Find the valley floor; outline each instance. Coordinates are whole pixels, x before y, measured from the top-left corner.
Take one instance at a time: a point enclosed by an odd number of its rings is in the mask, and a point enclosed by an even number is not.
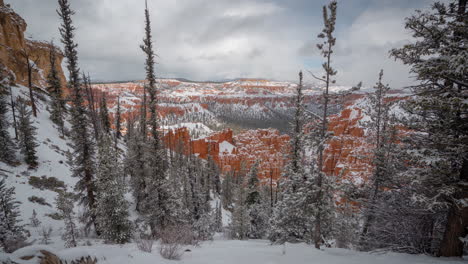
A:
[[[141,252],[133,242],[122,246],[97,244],[90,246],[83,246],[67,249],[60,248],[61,242],[55,236],[55,243],[48,246],[42,245],[36,245],[21,249],[9,256],[14,261],[18,263],[38,263],[36,258],[28,261],[20,260],[19,257],[33,254],[40,249],[47,249],[63,259],[71,260],[88,255],[98,258],[98,263],[127,264],[133,263],[143,264],[166,263],[209,264],[221,263],[226,264],[278,264],[282,263],[287,264],[391,264],[403,263],[407,264],[414,263],[451,264],[466,263],[467,260],[443,258],[436,258],[428,256],[392,253],[378,254],[372,254],[343,249],[329,248],[318,250],[309,245],[301,244],[271,245],[267,240],[251,240],[245,241],[225,240],[218,236],[214,241],[204,243],[198,247],[183,247],[191,252],[184,252],[180,261],[166,260],[159,255],[158,245],[154,245],[152,253]]]

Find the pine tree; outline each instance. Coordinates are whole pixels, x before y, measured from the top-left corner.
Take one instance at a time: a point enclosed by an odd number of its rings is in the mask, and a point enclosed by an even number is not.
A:
[[[128,242],[131,238],[131,223],[128,219],[129,215],[128,211],[129,206],[124,196],[125,192],[124,185],[119,174],[121,170],[117,154],[115,155],[110,136],[103,134],[99,143],[98,159],[97,166],[97,188],[96,207],[97,223],[102,236],[105,240],[109,242],[122,244]]]
[[[315,188],[311,186],[312,182],[311,177],[312,173],[305,173],[304,154],[303,148],[304,144],[303,126],[304,122],[304,110],[302,88],[303,90],[302,79],[302,71],[299,74],[299,85],[297,86],[295,102],[295,112],[293,126],[293,134],[291,138],[291,146],[290,161],[285,168],[280,181],[281,188],[280,191],[280,198],[273,212],[271,220],[271,229],[269,233],[269,239],[275,243],[296,242],[307,242],[311,240],[313,215],[310,207],[313,203],[310,201]]]
[[[106,97],[107,95],[106,93],[102,93],[101,95],[101,99],[99,113],[101,126],[100,126],[103,132],[107,134],[110,134],[111,126],[109,116],[109,112],[107,106],[107,101]]]
[[[115,124],[116,130],[115,132],[116,146],[119,138],[120,139],[122,135],[121,132],[121,114],[120,99],[120,95],[117,99],[117,106],[116,113]]]
[[[56,58],[56,48],[52,42],[51,47],[49,55],[50,71],[47,77],[48,90],[51,97],[51,113],[50,117],[53,122],[58,126],[62,135],[64,135],[64,115],[66,111],[65,104],[63,98],[63,93],[56,64],[57,59]]]
[[[133,133],[126,134],[128,138],[126,143],[127,149],[126,155],[124,163],[124,169],[130,177],[130,183],[132,191],[136,204],[136,210],[141,213],[143,213],[143,208],[142,208],[144,200],[147,198],[146,187],[146,164],[145,155],[146,147],[144,139],[143,141],[143,136],[138,130]],[[131,125],[129,131],[135,131]],[[133,123],[130,119],[128,122]]]
[[[234,206],[232,214],[232,220],[230,226],[231,238],[242,240],[249,238],[250,226],[251,221],[249,211],[246,203],[247,193],[246,186],[246,182],[242,182],[238,184],[235,193],[235,199]]]
[[[434,3],[430,11],[418,11],[406,20],[405,27],[411,30],[415,41],[402,47],[391,51],[391,56],[410,66],[412,74],[416,75],[420,83],[412,87],[415,94],[404,107],[412,117],[407,124],[409,129],[416,131],[410,136],[413,143],[409,142],[413,166],[409,175],[413,175],[412,186],[416,192],[412,197],[430,211],[443,211],[446,215],[446,224],[445,231],[437,254],[446,257],[463,255],[463,242],[459,239],[468,235],[468,207],[466,203],[468,196],[468,122],[466,113],[468,109],[467,96],[468,83],[466,67],[468,56],[466,49],[468,38],[468,14],[466,10],[467,0],[451,0],[448,5],[440,2]]]
[[[7,85],[4,81],[0,81],[0,149],[3,151],[0,151],[0,161],[11,164],[15,161],[15,150],[14,152],[15,147],[14,143],[11,138],[8,129],[10,124],[9,124],[7,116],[8,111],[7,96],[8,94]],[[0,78],[3,80],[5,78]]]
[[[74,33],[75,29],[71,18],[74,13],[71,9],[68,0],[58,0],[59,6],[58,13],[62,21],[60,32],[64,46],[65,56],[67,59],[67,68],[69,72],[69,85],[72,95],[71,120],[71,138],[73,147],[72,164],[73,177],[80,178],[76,184],[75,189],[81,193],[81,199],[80,203],[84,205],[86,209],[87,226],[94,224],[97,233],[99,233],[95,222],[96,218],[95,214],[96,210],[95,198],[96,194],[94,171],[94,154],[95,150],[88,126],[89,123],[87,110],[84,104],[83,93],[79,74],[77,46],[74,41]]]
[[[176,218],[181,214],[174,209],[180,208],[181,201],[171,193],[169,184],[165,158],[165,151],[162,145],[158,129],[159,124],[159,119],[157,111],[157,101],[156,81],[154,65],[156,60],[154,60],[155,54],[153,48],[149,10],[146,4],[145,13],[145,36],[141,48],[146,56],[145,68],[146,70],[146,78],[148,82],[147,88],[149,95],[149,109],[150,115],[148,123],[151,130],[151,138],[147,144],[148,148],[146,152],[146,168],[147,166],[146,189],[147,197],[144,202],[144,209],[147,221],[151,228],[153,235],[157,236],[159,232],[167,227],[176,225],[181,220]]]
[[[316,198],[317,209],[315,215],[314,238],[314,245],[318,250],[323,241],[323,230],[327,228],[328,223],[324,221],[325,216],[331,209],[326,207],[331,204],[325,197],[330,195],[324,192],[329,189],[331,181],[323,171],[324,167],[324,150],[326,141],[329,136],[327,132],[328,126],[329,89],[331,84],[335,83],[333,77],[338,72],[331,67],[333,48],[336,43],[336,39],[333,34],[335,30],[337,7],[337,2],[334,0],[328,5],[323,7],[323,12],[324,28],[318,36],[319,39],[324,39],[323,43],[316,45],[325,59],[325,61],[322,65],[325,74],[322,77],[312,76],[325,84],[325,89],[323,95],[323,110],[319,125],[316,129],[316,133],[313,133],[314,143],[312,144],[316,147],[317,153],[317,175],[313,176],[316,180],[316,185],[317,189]]]
[[[249,213],[250,223],[249,238],[258,239],[262,238],[265,236],[268,226],[268,202],[267,204],[261,195],[260,184],[258,178],[258,171],[259,161],[255,161],[257,162],[252,166],[247,175],[247,194],[245,203]]]
[[[36,138],[37,132],[36,133],[37,128],[33,126],[31,118],[31,112],[28,108],[26,103],[20,96],[17,99],[16,105],[18,112],[18,121],[19,141],[19,145],[21,149],[21,153],[24,155],[24,161],[28,164],[30,168],[34,168],[38,166],[38,158],[36,154],[36,149],[38,145]]]
[[[39,219],[37,218],[37,214],[34,208],[33,211],[32,215],[30,219],[30,225],[35,228],[39,227],[41,223]]]
[[[374,88],[375,92],[368,95],[369,105],[366,111],[370,118],[370,120],[366,125],[371,133],[372,143],[374,146],[373,161],[374,169],[371,180],[371,185],[365,206],[366,210],[364,218],[364,222],[360,240],[361,247],[363,248],[368,230],[374,219],[376,204],[381,189],[389,186],[384,184],[388,182],[390,176],[387,167],[389,165],[388,156],[386,152],[388,144],[392,144],[389,133],[391,130],[390,118],[389,113],[391,104],[387,97],[387,93],[390,89],[390,86],[382,84],[383,70],[380,70],[378,82]]]
[[[62,238],[65,242],[65,247],[69,248],[78,246],[76,240],[78,235],[78,231],[74,219],[75,219],[74,212],[74,201],[72,197],[72,194],[64,191],[59,193],[56,199],[56,205],[57,209],[63,217],[65,224],[65,229],[62,234]]]
[[[223,228],[223,224],[222,209],[222,203],[217,202],[216,204],[215,221],[214,226],[215,224],[215,231],[218,232],[222,232]]]
[[[7,252],[11,252],[17,248],[13,248],[21,242],[25,240],[24,231],[23,227],[20,223],[21,219],[18,219],[20,214],[18,209],[20,202],[16,201],[14,197],[15,193],[15,187],[8,188],[3,177],[0,181],[0,246]]]

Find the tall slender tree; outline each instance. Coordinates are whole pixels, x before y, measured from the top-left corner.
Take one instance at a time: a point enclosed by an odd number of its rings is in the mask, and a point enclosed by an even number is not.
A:
[[[77,45],[74,40],[74,34],[75,28],[73,25],[72,16],[75,12],[71,10],[69,0],[58,0],[59,8],[57,12],[62,21],[60,32],[64,46],[65,57],[67,58],[67,68],[69,72],[68,84],[72,94],[71,123],[71,136],[73,147],[72,168],[73,176],[78,178],[75,188],[81,195],[81,203],[86,207],[86,213],[87,225],[94,225],[97,233],[99,233],[96,223],[96,194],[94,160],[95,149],[88,126],[89,122],[88,115],[84,102],[83,96],[82,85],[79,74]]]
[[[20,202],[16,201],[14,196],[15,194],[15,188],[13,187],[7,188],[5,180],[1,174],[0,177],[0,240],[0,245],[5,251],[9,253],[17,249],[15,246],[20,244],[19,242],[25,241],[25,235],[23,226],[20,223],[19,215],[20,217],[19,206]]]
[[[115,121],[115,125],[116,129],[115,133],[116,145],[118,140],[119,139],[120,139],[122,135],[121,132],[121,121],[122,123],[121,116],[121,111],[120,100],[120,96],[118,96],[117,101],[116,116]]]
[[[360,240],[361,247],[365,247],[366,237],[370,226],[374,219],[374,212],[379,193],[383,187],[389,187],[384,185],[390,176],[387,167],[389,167],[389,162],[387,152],[388,144],[393,144],[391,136],[389,133],[391,132],[390,115],[389,114],[391,103],[387,97],[387,93],[390,89],[390,86],[382,84],[383,74],[383,70],[381,70],[379,74],[378,81],[374,87],[375,92],[368,95],[369,104],[367,109],[365,109],[366,113],[370,117],[370,121],[366,124],[369,129],[371,142],[374,147],[373,156],[373,162],[374,168],[371,179],[371,184],[367,200],[364,206],[367,210],[364,214],[364,222]]]
[[[322,233],[325,223],[322,221],[323,215],[327,209],[325,204],[329,204],[324,197],[327,195],[325,191],[328,180],[323,178],[327,177],[323,171],[324,167],[324,149],[326,141],[328,137],[328,119],[329,93],[330,85],[336,82],[333,78],[337,72],[332,66],[332,59],[333,49],[336,43],[336,39],[333,34],[335,30],[336,19],[337,15],[337,2],[333,0],[328,5],[323,7],[323,14],[324,28],[317,38],[324,39],[323,43],[317,44],[317,46],[325,60],[325,61],[322,65],[324,72],[323,76],[319,77],[312,74],[312,76],[318,80],[323,82],[325,86],[323,94],[323,109],[319,127],[317,132],[314,136],[314,139],[317,151],[317,160],[318,172],[316,184],[317,186],[317,195],[316,200],[318,205],[315,216],[314,239],[315,248],[320,248],[323,238]]]
[[[57,68],[56,61],[57,63],[56,52],[56,48],[52,41],[50,44],[51,47],[49,55],[50,70],[47,78],[48,90],[51,97],[51,114],[50,118],[59,128],[62,135],[64,135],[64,115],[66,110],[63,95],[62,87]]]
[[[38,158],[36,154],[36,149],[38,145],[36,138],[37,132],[36,133],[37,128],[33,124],[31,118],[31,112],[28,108],[27,103],[21,97],[17,97],[16,105],[18,112],[18,121],[19,140],[20,144],[21,152],[24,156],[24,161],[28,164],[30,168],[34,168],[38,166]]]
[[[76,247],[77,245],[78,230],[75,223],[74,208],[74,202],[72,194],[64,191],[58,193],[56,200],[56,205],[57,209],[60,213],[64,220],[65,225],[65,229],[62,235],[62,238],[65,242],[65,247],[69,248],[72,247]]]
[[[4,80],[4,78],[0,78],[0,94],[0,149],[3,149],[0,152],[0,161],[8,163],[11,163],[15,161],[15,150],[14,152],[15,146],[13,140],[12,140],[8,131],[9,126],[8,117],[7,119],[8,107],[7,99],[8,93],[7,84]]]
[[[129,241],[131,237],[131,223],[128,219],[129,215],[128,211],[129,207],[127,202],[124,197],[125,191],[124,184],[119,176],[121,165],[112,145],[111,136],[107,134],[103,134],[99,144],[97,171],[97,204],[96,208],[97,212],[97,221],[102,233],[103,238],[112,243],[125,243]]]

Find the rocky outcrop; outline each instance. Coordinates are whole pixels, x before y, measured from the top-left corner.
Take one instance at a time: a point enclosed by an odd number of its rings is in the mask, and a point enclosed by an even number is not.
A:
[[[16,78],[16,82],[23,85],[28,85],[28,79],[27,62],[24,55],[28,54],[30,59],[36,64],[33,74],[33,84],[39,87],[46,87],[45,80],[50,70],[49,56],[52,46],[48,43],[30,40],[25,38],[24,33],[27,27],[26,21],[22,18],[7,4],[5,5],[2,0],[0,3],[0,62],[14,73]],[[57,50],[57,59],[56,63],[63,86],[66,87],[66,80],[63,72],[60,66],[63,59],[62,53]]]
[[[247,172],[255,162],[259,161],[259,179],[266,181],[271,181],[275,182],[280,176],[283,168],[287,160],[287,154],[289,147],[289,136],[280,134],[277,130],[271,129],[248,130],[240,133],[234,136],[232,130],[228,129],[215,133],[205,138],[195,140],[191,140],[188,128],[183,127],[175,130],[165,131],[163,139],[165,146],[173,150],[181,149],[187,154],[193,154],[203,159],[207,159],[210,154],[221,170],[224,174],[229,173],[236,175]]]

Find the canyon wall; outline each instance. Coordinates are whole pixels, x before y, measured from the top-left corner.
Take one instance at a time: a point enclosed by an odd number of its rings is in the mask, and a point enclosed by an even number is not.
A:
[[[36,68],[33,72],[33,85],[43,88],[46,87],[46,78],[50,70],[49,56],[52,46],[48,43],[26,39],[24,35],[27,27],[25,20],[12,10],[8,5],[1,1],[0,4],[0,62],[14,73],[16,78],[16,82],[23,85],[28,85],[28,80],[27,61],[23,54],[28,54],[30,59],[36,64]],[[56,65],[58,65],[59,74],[63,87],[66,87],[66,80],[61,65],[63,58],[62,53],[57,49]]]

